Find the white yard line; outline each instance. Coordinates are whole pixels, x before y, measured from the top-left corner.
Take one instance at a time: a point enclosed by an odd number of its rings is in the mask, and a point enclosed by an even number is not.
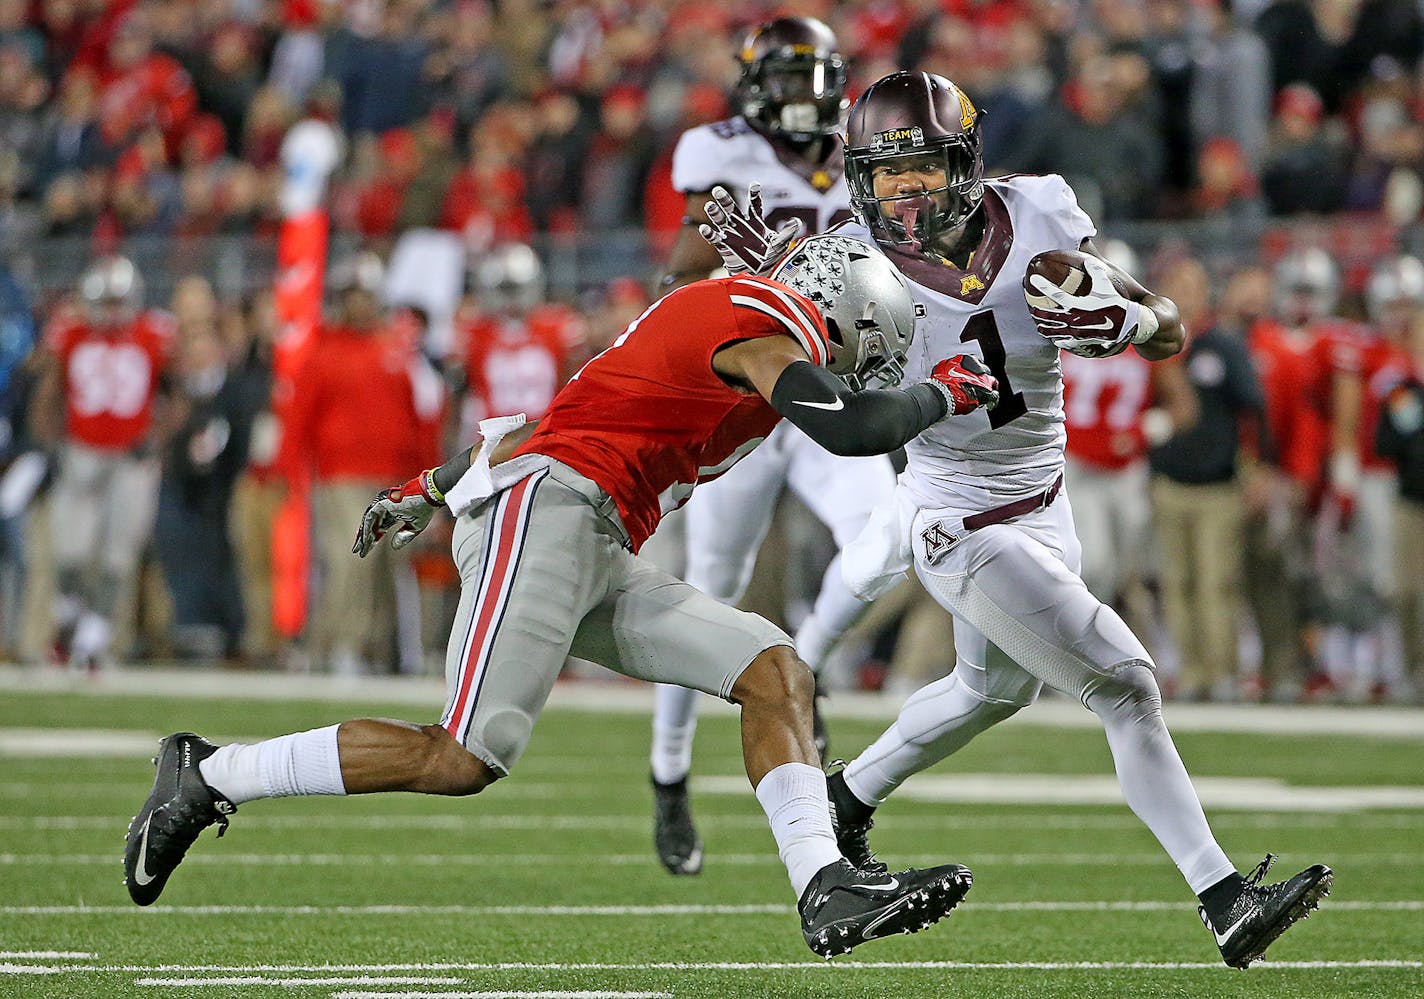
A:
[[[440,985],[461,984],[462,978],[447,976],[393,976],[357,975],[318,977],[277,977],[257,975],[241,976],[160,978],[139,978],[134,982],[138,987],[222,987],[260,985],[288,988],[297,988],[314,985],[329,986],[360,985]]]
[[[91,960],[96,959],[96,955],[89,952],[65,951],[49,951],[37,950],[35,951],[0,951],[0,960],[18,959],[41,960],[67,959],[72,960]]]
[[[537,831],[543,829],[590,831],[647,831],[652,819],[639,815],[520,814],[516,815],[461,814],[399,815],[244,815],[234,820],[238,828],[260,830],[416,830],[477,832],[495,830]],[[1060,812],[983,815],[906,815],[891,811],[878,829],[883,834],[912,831],[1073,830],[1139,830],[1143,826],[1133,815],[1097,815]],[[1213,827],[1262,829],[1336,827],[1382,829],[1413,829],[1424,827],[1424,813],[1296,814],[1267,812],[1258,814],[1225,813],[1212,817]],[[129,817],[125,815],[0,815],[0,830],[69,831],[124,829]],[[702,814],[697,817],[699,825],[727,829],[766,829],[766,819],[760,815]]]
[[[675,999],[672,992],[642,992],[589,990],[567,991],[497,991],[387,992],[351,991],[334,992],[333,999]]]
[[[302,699],[342,702],[380,702],[418,706],[434,712],[446,700],[443,679],[380,677],[354,679],[270,673],[198,672],[189,669],[155,668],[114,669],[95,677],[72,677],[59,671],[0,665],[0,691],[23,693],[75,693],[83,695],[288,701]],[[1252,734],[1347,735],[1424,741],[1424,712],[1416,708],[1376,707],[1247,705],[1198,705],[1169,703],[1164,712],[1173,731],[1214,731]],[[652,706],[653,687],[615,679],[608,683],[579,681],[556,684],[549,708],[600,713],[649,714]],[[1095,716],[1067,698],[1048,697],[1009,720],[1008,725],[1089,729],[1100,727]],[[854,692],[838,692],[828,699],[827,716],[882,721],[895,717],[902,698]],[[712,697],[703,699],[704,710],[729,714],[737,708]]]
[[[490,854],[290,854],[228,853],[220,851],[185,856],[185,865],[228,867],[368,867],[382,866],[437,867],[539,867],[563,865],[644,866],[658,863],[651,851],[621,854],[550,853]],[[965,864],[992,866],[1156,866],[1167,862],[1162,852],[1119,854],[1108,851],[1092,853],[982,853],[962,848],[954,855]],[[118,864],[117,854],[0,853],[0,866],[44,866],[67,867],[108,866]],[[1374,864],[1415,867],[1424,865],[1424,852],[1390,852],[1329,853],[1329,862],[1336,866]],[[754,854],[716,854],[708,860],[724,867],[776,867],[782,863],[774,852]],[[944,855],[889,853],[898,865],[928,866],[945,861]],[[1306,857],[1304,851],[1283,851],[1277,858]]]
[[[0,916],[92,916],[129,915],[147,918],[157,915],[204,916],[225,915],[334,916],[435,916],[446,915],[566,917],[713,916],[787,914],[795,911],[793,905],[768,903],[732,905],[700,904],[628,905],[445,905],[409,904],[305,906],[249,905],[152,906],[112,905],[20,905],[0,906]],[[1189,910],[1194,906],[1181,901],[1023,901],[969,903],[968,909],[987,912],[1037,911],[1044,912],[1126,911],[1133,912]],[[1332,900],[1325,903],[1329,909],[1343,911],[1400,912],[1424,911],[1424,900]]]
[[[0,974],[57,974],[61,973],[150,975],[161,972],[295,976],[301,974],[375,974],[387,972],[456,972],[473,973],[615,971],[816,971],[837,973],[888,970],[1182,970],[1233,971],[1218,961],[1186,962],[1111,962],[1089,961],[969,962],[955,961],[870,961],[838,960],[833,962],[817,961],[770,962],[518,962],[389,964],[369,965],[253,965],[249,966],[137,965],[23,967],[0,965]],[[1424,959],[1361,959],[1357,960],[1269,961],[1253,966],[1253,972],[1276,970],[1359,969],[1414,970],[1424,968]]]

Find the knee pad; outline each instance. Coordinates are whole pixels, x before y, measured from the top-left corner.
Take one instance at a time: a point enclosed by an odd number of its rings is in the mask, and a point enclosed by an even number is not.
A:
[[[1093,710],[1107,709],[1112,711],[1131,710],[1138,715],[1159,712],[1162,704],[1160,690],[1155,677],[1155,668],[1150,660],[1127,660],[1110,668],[1084,697],[1084,703]]]

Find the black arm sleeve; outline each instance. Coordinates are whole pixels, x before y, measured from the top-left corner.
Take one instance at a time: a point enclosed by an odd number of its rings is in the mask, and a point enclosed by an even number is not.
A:
[[[444,464],[435,469],[432,475],[436,488],[442,493],[448,493],[471,466],[474,446],[472,445]]]
[[[928,384],[915,384],[906,389],[852,391],[833,374],[804,360],[791,364],[777,379],[770,401],[774,409],[827,450],[842,457],[884,454],[898,449],[948,413],[944,395]]]

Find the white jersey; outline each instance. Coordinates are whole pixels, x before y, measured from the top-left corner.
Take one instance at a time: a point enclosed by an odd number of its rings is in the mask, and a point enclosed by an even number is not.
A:
[[[925,380],[939,360],[959,354],[978,355],[998,379],[1001,398],[997,407],[937,422],[907,446],[908,466],[900,481],[919,507],[981,512],[1048,489],[1062,472],[1065,439],[1062,380],[1058,348],[1039,334],[1023,299],[1022,280],[1031,258],[1048,249],[1076,249],[1097,231],[1062,177],[1021,175],[986,181],[984,201],[987,228],[967,271],[881,246],[907,279],[920,312],[906,367],[906,382]],[[870,232],[858,220],[837,228],[836,233],[875,244]]]
[[[791,218],[803,221],[807,234],[821,232],[852,217],[839,145],[824,164],[814,166],[755,129],[741,116],[690,129],[681,136],[673,154],[672,187],[685,194],[707,192],[719,184],[727,188],[744,208],[751,183],[761,183],[766,223],[775,228]]]

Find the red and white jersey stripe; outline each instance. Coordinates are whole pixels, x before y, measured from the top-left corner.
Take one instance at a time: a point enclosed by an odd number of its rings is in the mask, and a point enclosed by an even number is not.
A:
[[[829,351],[824,321],[807,300],[779,283],[768,279],[748,276],[735,278],[726,285],[733,307],[755,310],[776,320],[803,349],[813,364],[824,367],[828,361]]]

